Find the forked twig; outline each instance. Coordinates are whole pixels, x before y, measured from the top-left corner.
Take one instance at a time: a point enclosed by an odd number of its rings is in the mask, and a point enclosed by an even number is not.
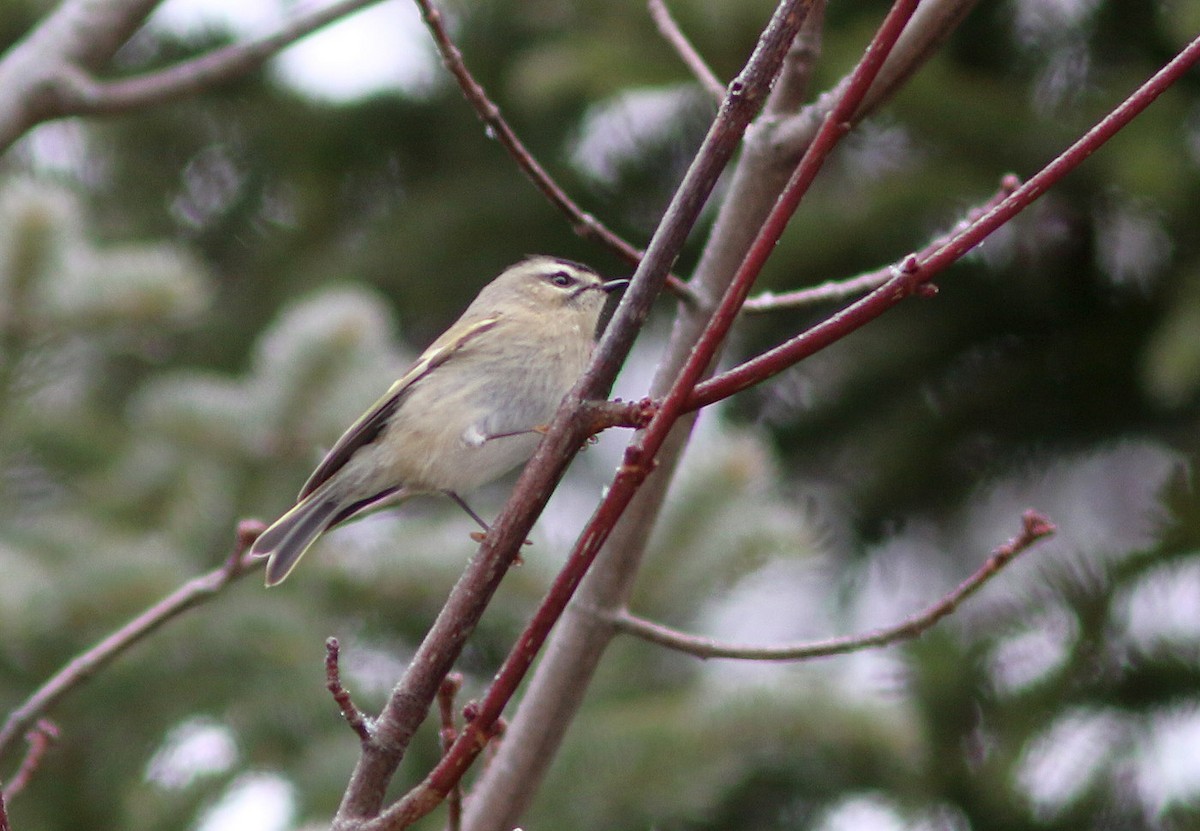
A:
[[[762,661],[792,662],[849,653],[869,648],[890,645],[919,636],[950,614],[1016,557],[1041,539],[1054,533],[1057,526],[1043,514],[1030,510],[1023,515],[1021,533],[994,550],[990,557],[973,574],[931,606],[895,625],[864,634],[791,644],[765,646],[725,643],[713,639],[688,634],[648,620],[624,610],[607,617],[618,630],[656,644],[703,659],[719,658]]]
[[[887,282],[895,273],[895,265],[889,265],[848,279],[827,281],[818,285],[782,293],[764,292],[746,300],[742,308],[745,312],[760,313],[801,308],[823,303],[841,301],[872,291]],[[985,202],[973,208],[948,232],[937,237],[917,254],[918,258],[928,256],[1012,194],[1020,185],[1019,177],[1010,174],[1003,178],[999,190]]]

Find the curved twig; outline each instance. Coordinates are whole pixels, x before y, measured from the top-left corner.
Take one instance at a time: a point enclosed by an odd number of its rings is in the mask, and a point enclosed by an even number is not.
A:
[[[650,642],[703,659],[717,658],[779,662],[792,662],[849,653],[869,648],[887,646],[919,636],[950,614],[1016,557],[1041,539],[1056,532],[1055,523],[1039,512],[1030,510],[1023,515],[1021,533],[994,550],[990,557],[973,574],[931,606],[892,626],[859,635],[838,637],[794,644],[767,646],[727,643],[700,636],[690,635],[635,615],[626,610],[605,617],[618,630]]]
[[[260,560],[249,555],[249,547],[263,529],[263,524],[255,520],[245,520],[238,525],[234,549],[222,565],[208,573],[192,579],[96,644],[70,661],[51,678],[8,715],[0,732],[0,755],[21,734],[66,694],[87,680],[126,651],[166,623],[184,612],[213,598],[232,582],[262,564]]]

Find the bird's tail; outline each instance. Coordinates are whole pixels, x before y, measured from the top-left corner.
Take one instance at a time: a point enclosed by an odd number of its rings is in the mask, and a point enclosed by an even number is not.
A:
[[[319,489],[301,501],[264,531],[254,543],[251,549],[251,555],[269,557],[266,569],[266,586],[274,586],[286,579],[304,554],[320,534],[334,524],[343,506],[341,502],[326,489]]]

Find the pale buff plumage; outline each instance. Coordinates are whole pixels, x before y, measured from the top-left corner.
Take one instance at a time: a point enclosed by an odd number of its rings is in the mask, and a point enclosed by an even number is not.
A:
[[[626,281],[605,282],[587,266],[542,255],[515,264],[482,289],[460,318],[420,356],[411,368],[335,444],[301,490],[297,504],[261,534],[251,552],[268,558],[266,584],[282,582],[320,533],[384,498],[399,499],[423,492],[444,492],[456,498],[502,475],[530,458],[541,437],[536,429],[548,423],[562,399],[587,367],[606,294]]]

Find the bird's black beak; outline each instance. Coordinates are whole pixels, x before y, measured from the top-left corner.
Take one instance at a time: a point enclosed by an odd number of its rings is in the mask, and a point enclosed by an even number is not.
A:
[[[629,279],[621,278],[623,279],[615,279],[602,283],[597,287],[606,293],[612,293],[612,292],[623,288],[629,284]]]

